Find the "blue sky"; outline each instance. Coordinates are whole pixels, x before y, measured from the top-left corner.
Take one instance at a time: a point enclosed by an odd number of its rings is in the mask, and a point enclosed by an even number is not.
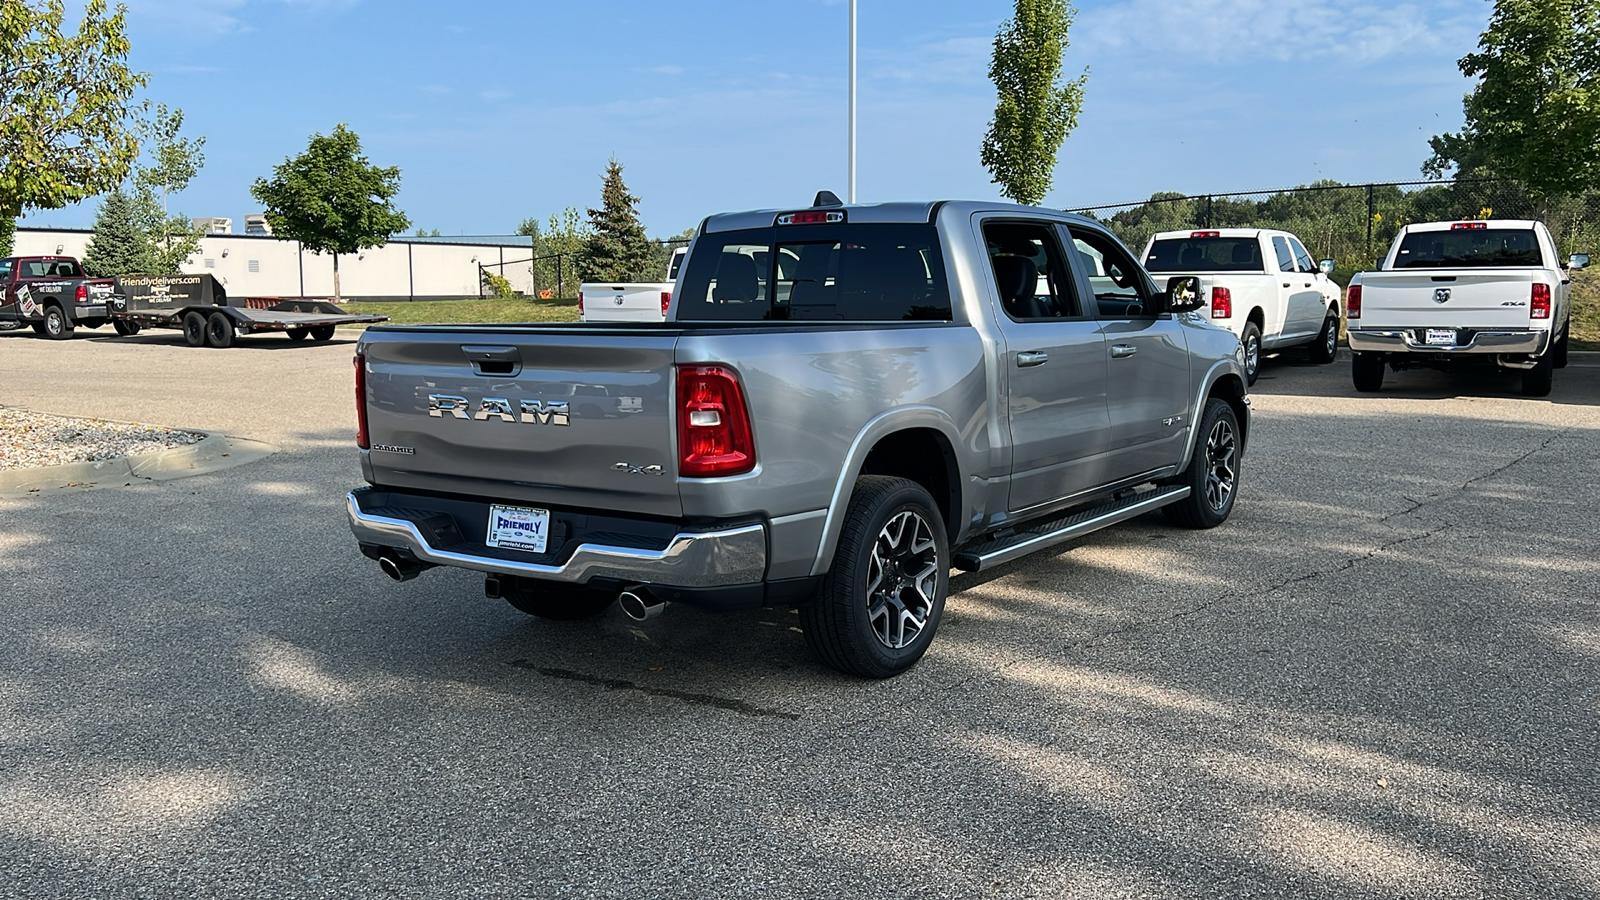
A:
[[[790,0],[786,2],[463,0],[450,4],[407,0],[127,0],[133,65],[151,74],[148,97],[185,110],[187,133],[206,136],[206,167],[173,207],[191,216],[242,216],[258,210],[248,184],[339,122],[350,123],[373,162],[402,168],[401,206],[416,225],[450,234],[508,233],[524,218],[598,204],[601,172],[614,153],[651,234],[665,237],[723,210],[805,205],[819,188],[846,193],[847,5],[843,0]],[[1430,135],[1460,127],[1462,95],[1471,87],[1454,62],[1474,47],[1492,9],[1489,0],[1080,0],[1064,69],[1070,75],[1091,68],[1080,125],[1063,145],[1047,206],[1066,207],[1137,200],[1159,189],[1198,193],[1280,188],[1327,177],[1350,181],[1417,179]],[[987,69],[993,34],[1012,9],[1010,0],[858,0],[858,200],[998,197],[977,155],[995,100]],[[89,227],[96,205],[32,213],[23,224]]]

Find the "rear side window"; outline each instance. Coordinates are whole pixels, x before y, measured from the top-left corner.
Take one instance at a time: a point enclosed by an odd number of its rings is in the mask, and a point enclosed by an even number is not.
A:
[[[1465,230],[1411,232],[1403,239],[1394,263],[1395,268],[1449,268],[1542,266],[1541,256],[1534,231],[1530,229],[1475,229]]]
[[[1158,240],[1153,243],[1145,261],[1146,270],[1153,273],[1242,272],[1264,272],[1258,238],[1217,238],[1191,238]]]
[[[935,228],[919,224],[840,224],[787,226],[700,235],[688,263],[676,308],[679,321],[749,321],[753,320],[860,321],[951,320],[951,303]]]
[[[72,278],[81,277],[81,273],[76,263],[70,260],[27,260],[21,264],[21,278],[38,279],[58,277]]]
[[[1286,240],[1280,236],[1274,236],[1272,240],[1279,272],[1295,272],[1295,267],[1293,255]]]

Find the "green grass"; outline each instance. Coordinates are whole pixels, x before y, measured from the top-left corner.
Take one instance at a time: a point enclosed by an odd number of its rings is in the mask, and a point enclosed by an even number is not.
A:
[[[1600,350],[1600,270],[1584,269],[1573,273],[1572,290],[1572,310],[1570,324],[1570,348],[1574,350]]]
[[[476,324],[550,322],[574,322],[578,320],[576,300],[549,301],[513,298],[509,299],[478,299],[377,303],[350,303],[346,306],[351,313],[385,315],[394,324]],[[366,327],[358,325],[342,327]]]

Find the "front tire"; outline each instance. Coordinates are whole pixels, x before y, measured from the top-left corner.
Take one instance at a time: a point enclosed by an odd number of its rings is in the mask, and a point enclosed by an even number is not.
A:
[[[205,316],[197,311],[190,311],[184,314],[182,321],[183,334],[186,344],[191,347],[201,347],[205,345],[206,339],[207,324]]]
[[[1247,385],[1254,385],[1259,376],[1262,349],[1260,328],[1253,321],[1247,323],[1241,336],[1241,341],[1245,354],[1245,372]]]
[[[225,349],[233,345],[236,335],[235,325],[232,319],[222,312],[214,312],[206,319],[206,342],[208,346],[217,349]]]
[[[924,655],[939,626],[948,592],[950,556],[945,525],[931,496],[920,484],[905,478],[865,475],[855,483],[832,566],[814,603],[800,609],[801,622],[806,641],[822,662],[833,669],[867,678],[887,678],[908,669]]]
[[[599,591],[554,583],[518,579],[502,587],[503,599],[514,608],[530,616],[557,621],[574,621],[592,618],[605,612],[615,601],[615,596]],[[504,579],[501,584],[505,585],[511,579]]]
[[[1318,335],[1308,348],[1309,357],[1311,362],[1317,364],[1328,364],[1336,360],[1340,319],[1337,310],[1330,310]]]
[[[1236,413],[1226,401],[1212,396],[1207,402],[1198,431],[1200,436],[1188,466],[1173,483],[1187,486],[1192,490],[1186,499],[1163,507],[1163,514],[1170,523],[1191,529],[1210,529],[1222,524],[1230,515],[1237,495],[1243,440]]]
[[[1352,364],[1352,376],[1355,389],[1359,392],[1372,393],[1381,390],[1385,373],[1385,360],[1380,354],[1358,352],[1353,355]]]
[[[53,340],[62,340],[71,339],[74,335],[74,325],[60,306],[52,305],[46,308],[43,324],[43,332],[46,337]]]

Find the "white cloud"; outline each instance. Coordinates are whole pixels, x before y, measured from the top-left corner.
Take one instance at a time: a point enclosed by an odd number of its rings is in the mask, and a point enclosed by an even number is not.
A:
[[[1487,21],[1483,4],[1466,0],[1431,0],[1427,3],[1343,3],[1338,0],[1301,0],[1291,3],[1280,0],[1129,0],[1081,12],[1073,32],[1074,44],[1092,53],[1131,50],[1158,55],[1165,61],[1188,60],[1198,67],[1248,64],[1267,59],[1283,62],[1332,57],[1362,64],[1406,54],[1427,54],[1468,44]]]

